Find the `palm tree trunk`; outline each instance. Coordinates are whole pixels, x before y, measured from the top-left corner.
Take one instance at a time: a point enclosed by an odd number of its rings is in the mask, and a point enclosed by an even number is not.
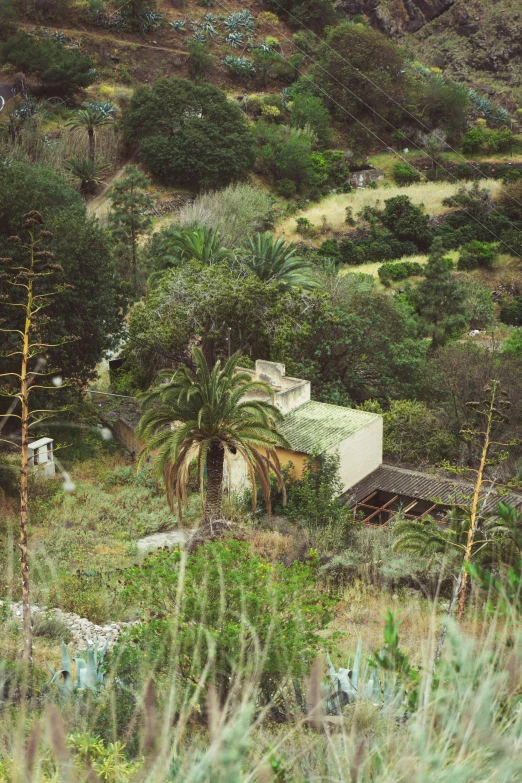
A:
[[[223,480],[224,458],[224,451],[223,447],[219,442],[211,446],[207,454],[207,481],[204,519],[211,524],[214,520],[218,520],[222,518],[222,496]]]
[[[88,130],[89,152],[89,156],[90,160],[95,161],[95,133],[94,128],[89,127]]]

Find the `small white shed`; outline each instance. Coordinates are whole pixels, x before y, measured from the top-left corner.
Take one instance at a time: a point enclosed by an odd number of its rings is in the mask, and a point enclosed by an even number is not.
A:
[[[53,448],[53,439],[45,437],[28,444],[28,449],[29,467],[33,472],[45,477],[55,477],[55,466]]]

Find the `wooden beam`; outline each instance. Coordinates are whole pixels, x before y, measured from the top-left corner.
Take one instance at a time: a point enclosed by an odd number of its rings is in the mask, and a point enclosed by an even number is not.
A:
[[[368,524],[371,519],[383,511],[387,510],[387,507],[397,500],[401,496],[397,495],[393,497],[385,504],[379,508],[372,514],[370,516],[363,520],[363,524]]]

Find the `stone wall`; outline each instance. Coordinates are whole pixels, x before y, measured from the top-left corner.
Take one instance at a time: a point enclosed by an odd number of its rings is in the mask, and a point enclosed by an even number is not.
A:
[[[139,621],[132,622],[114,622],[101,626],[75,614],[66,612],[56,608],[50,609],[44,606],[33,605],[31,609],[33,617],[40,613],[48,613],[64,623],[70,631],[71,637],[70,648],[76,652],[85,650],[88,645],[94,645],[98,639],[98,646],[102,647],[107,640],[109,649],[116,643],[122,630],[127,627],[139,624]],[[9,605],[13,618],[22,622],[22,602],[15,602]],[[0,605],[4,604],[0,600]]]

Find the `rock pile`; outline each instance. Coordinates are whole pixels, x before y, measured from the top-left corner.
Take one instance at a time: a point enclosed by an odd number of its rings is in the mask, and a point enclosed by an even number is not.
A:
[[[101,626],[94,623],[73,613],[65,612],[59,609],[48,609],[47,607],[33,605],[31,609],[33,616],[42,613],[48,613],[63,622],[69,629],[72,639],[72,648],[78,651],[86,650],[88,644],[92,646],[98,639],[98,647],[103,646],[107,640],[109,649],[115,644],[122,630],[127,627],[139,624],[139,621],[129,622],[114,622]],[[9,605],[13,618],[22,621],[22,602],[16,602]]]

